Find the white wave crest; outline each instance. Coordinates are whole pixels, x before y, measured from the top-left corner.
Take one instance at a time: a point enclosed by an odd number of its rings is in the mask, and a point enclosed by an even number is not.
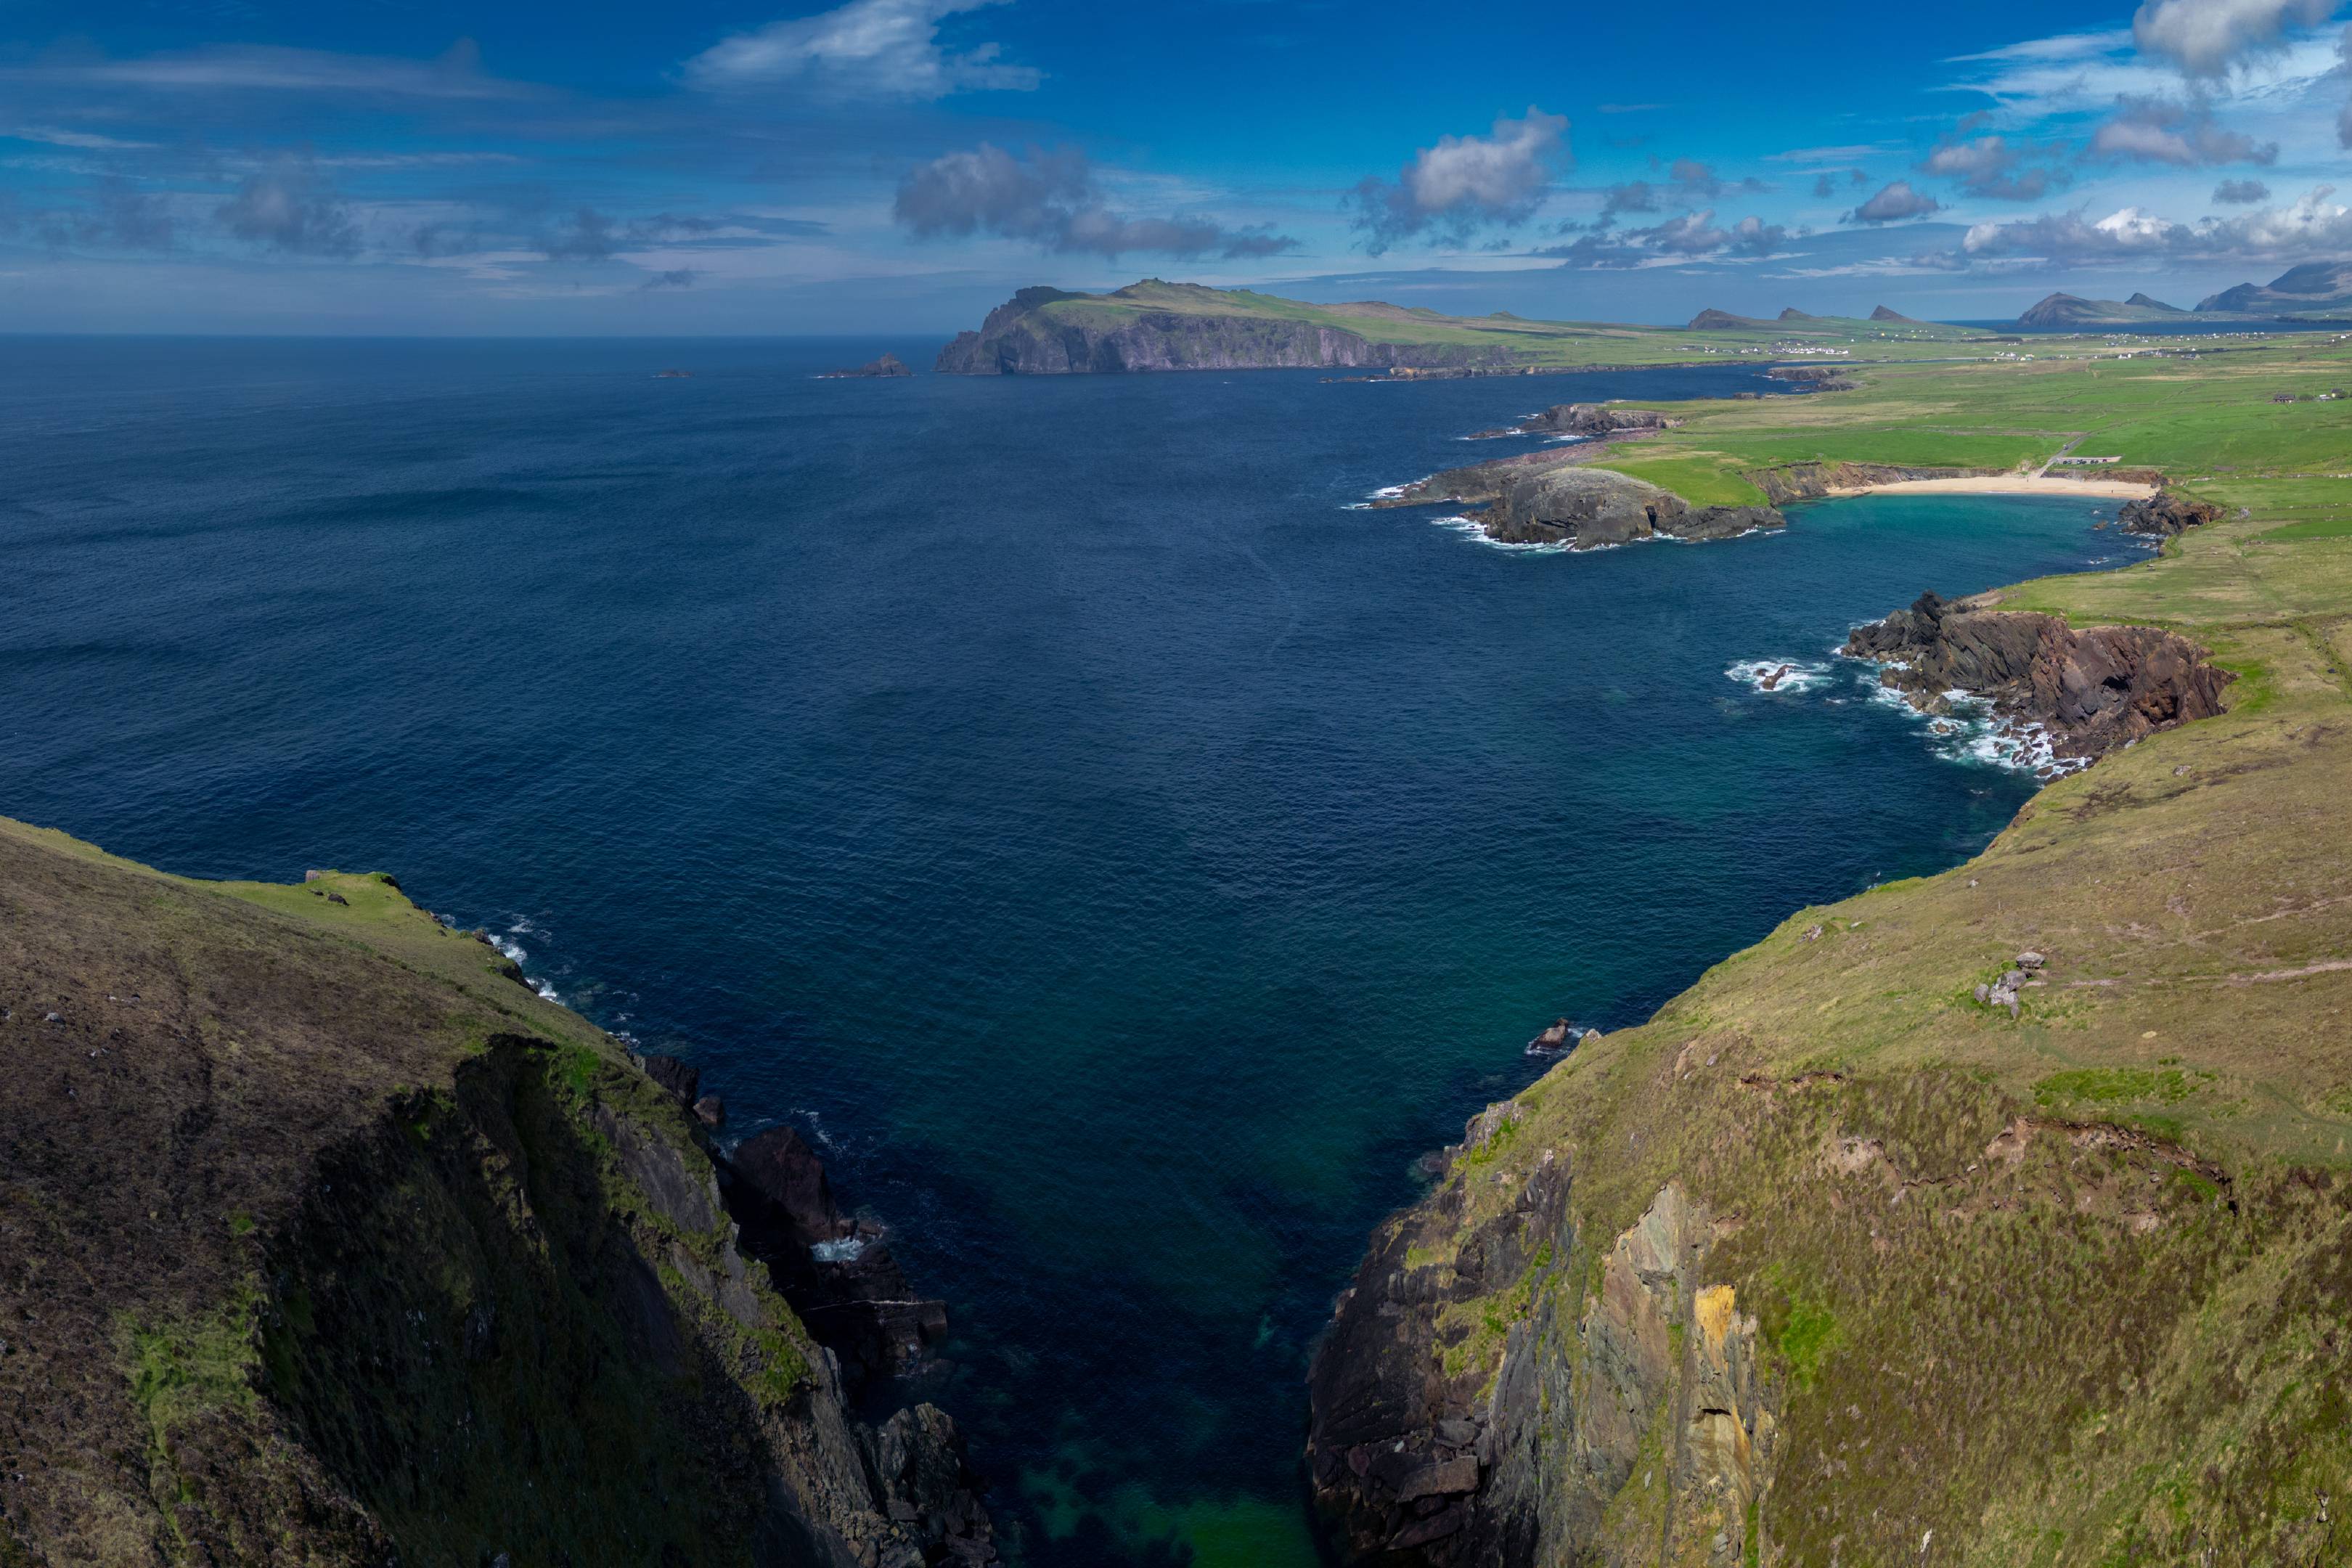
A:
[[[1724,671],[1727,677],[1757,691],[1794,694],[1811,690],[1828,680],[1832,668],[1824,662],[1774,658],[1763,658],[1737,661]]]

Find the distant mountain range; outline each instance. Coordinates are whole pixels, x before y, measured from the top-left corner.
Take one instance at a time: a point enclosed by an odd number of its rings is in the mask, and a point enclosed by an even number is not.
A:
[[[2352,261],[2314,261],[2294,267],[2266,285],[2244,283],[2206,297],[2192,310],[2184,310],[2139,292],[2122,301],[2086,299],[2062,292],[2053,293],[2019,315],[2018,325],[2036,328],[2146,325],[2205,320],[2352,321]]]

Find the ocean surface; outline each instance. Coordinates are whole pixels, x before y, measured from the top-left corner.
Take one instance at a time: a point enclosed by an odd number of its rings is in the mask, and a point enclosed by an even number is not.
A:
[[[297,879],[307,866],[393,870],[421,903],[510,942],[531,976],[605,1026],[698,1062],[741,1133],[788,1118],[821,1138],[846,1194],[886,1217],[917,1286],[950,1300],[956,1337],[924,1389],[960,1417],[1024,1563],[1309,1563],[1297,1472],[1310,1343],[1379,1216],[1413,1195],[1412,1160],[1541,1069],[1521,1048],[1552,1017],[1628,1026],[1799,906],[1952,864],[1987,842],[2034,786],[1975,728],[1938,734],[1829,654],[1849,626],[1913,599],[2133,558],[2095,500],[1874,497],[1796,508],[1785,534],[1573,554],[1496,549],[1421,511],[1350,510],[1375,489],[1531,443],[1458,439],[1551,401],[1775,390],[1741,367],[1377,386],[1296,373],[1016,380],[817,381],[886,347],[928,365],[932,342],[341,342],[11,339],[0,363],[0,810],[193,876]],[[1794,671],[1761,692],[1753,664]]]

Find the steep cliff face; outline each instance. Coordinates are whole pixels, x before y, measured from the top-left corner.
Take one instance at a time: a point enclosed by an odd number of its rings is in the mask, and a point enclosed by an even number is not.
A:
[[[1927,593],[1909,608],[1852,632],[1844,652],[1883,663],[1882,681],[1928,710],[1939,710],[1945,693],[1956,690],[1990,699],[2005,715],[2048,726],[2061,755],[2095,757],[2176,724],[2218,714],[2229,676],[2207,661],[2203,648],[2173,633],[2145,626],[2098,626],[2077,632],[2055,616],[1979,609]]]
[[[1714,1225],[1675,1182],[1665,1185],[1633,1226],[1595,1247],[1580,1234],[1570,1212],[1571,1173],[1557,1148],[1539,1152],[1523,1179],[1498,1157],[1527,1115],[1507,1102],[1474,1120],[1463,1144],[1448,1152],[1453,1180],[1383,1234],[1338,1307],[1310,1377],[1315,1417],[1307,1458],[1316,1498],[1352,1560],[1477,1565],[1601,1560],[1613,1541],[1629,1559],[1733,1564],[1746,1560],[1752,1504],[1769,1481],[1780,1398],[1757,1355],[1757,1319],[1739,1310],[1737,1288],[1707,1279]],[[1503,1205],[1465,1225],[1481,1176],[1512,1190]]]
[[[104,858],[63,837],[0,823],[0,1556],[6,1563],[740,1563],[879,1568],[993,1559],[951,1422],[925,1405],[872,1428],[849,1416],[836,1362],[737,1243],[700,1131],[676,1100],[591,1025],[514,983],[490,949],[445,930],[383,879],[330,874],[297,887],[194,884]]]
[[[1503,350],[1473,344],[1381,342],[1354,331],[1312,321],[1172,310],[1118,312],[1051,307],[1087,298],[1048,289],[1029,289],[991,312],[979,331],[962,332],[941,352],[935,368],[942,374],[1108,374],[1177,370],[1397,366],[1444,367],[1501,364],[1508,359]]]

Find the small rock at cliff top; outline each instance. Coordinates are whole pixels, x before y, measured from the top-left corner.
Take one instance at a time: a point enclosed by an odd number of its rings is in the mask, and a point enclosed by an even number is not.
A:
[[[347,907],[349,906],[349,900],[338,892],[330,891],[325,895],[329,902]]]
[[[1987,984],[1979,983],[1973,989],[1974,999],[1980,1005],[1989,1005],[1990,996],[1990,988]]]
[[[2037,971],[2043,967],[2046,962],[2045,956],[2037,951],[2029,950],[2021,952],[2016,956],[2015,963],[2020,969],[2029,971]]]
[[[714,1094],[701,1097],[693,1102],[692,1109],[697,1119],[706,1127],[717,1127],[725,1121],[724,1102],[719,1096]]]

